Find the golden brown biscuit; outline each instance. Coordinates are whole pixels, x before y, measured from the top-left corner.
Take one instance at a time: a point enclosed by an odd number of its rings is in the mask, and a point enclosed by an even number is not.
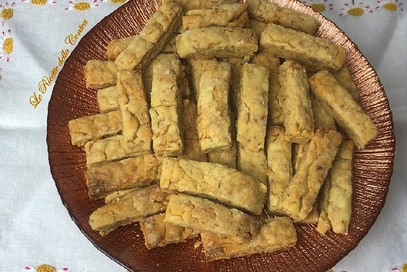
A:
[[[247,10],[247,4],[235,3],[233,4],[225,4],[217,6],[214,6],[208,9],[199,9],[187,11],[185,15],[182,19],[182,31],[183,31],[195,28],[215,26],[228,27],[248,27],[248,22],[249,18]]]
[[[207,27],[203,28],[198,28],[185,31],[180,34],[176,37],[176,46],[178,55],[182,58],[192,57],[196,58],[200,57],[205,58],[211,58],[215,57],[220,58],[243,57],[248,58],[258,50],[258,39],[254,31],[248,28],[230,27]]]
[[[339,84],[331,73],[327,71],[320,71],[312,76],[309,80],[312,92],[318,100],[322,101],[328,106],[327,110],[333,117],[338,124],[353,141],[358,149],[364,148],[365,146],[376,138],[378,134],[378,130],[369,117],[362,108],[352,97],[347,90],[346,90]]]
[[[305,219],[311,211],[316,200],[321,187],[336,155],[340,144],[342,140],[342,135],[335,131],[325,131],[321,129],[317,129],[315,132],[314,137],[306,146],[304,156],[296,172],[284,191],[282,200],[279,203],[280,208],[288,215],[296,221],[301,221]]]
[[[206,232],[201,233],[201,240],[203,244],[206,258],[210,261],[222,259],[227,259],[265,252],[265,253],[272,252],[279,250],[287,249],[296,245],[297,241],[297,234],[293,223],[291,219],[286,217],[267,218],[261,227],[260,232],[252,237],[250,243],[244,243],[235,237],[229,237],[221,236]]]
[[[266,208],[269,213],[274,214],[283,214],[278,204],[282,200],[283,194],[293,175],[292,158],[292,144],[286,140],[284,127],[276,126],[268,127],[267,134],[266,145],[267,155],[268,177],[267,181],[268,189],[268,195]]]
[[[179,28],[181,24],[182,8],[177,4],[171,2],[167,2],[162,4],[154,14],[147,22],[143,29],[128,46],[126,49],[117,56],[115,63],[119,69],[124,70],[141,69],[145,69],[160,52]]]
[[[267,165],[265,153],[265,143],[268,109],[269,85],[269,73],[268,69],[260,65],[245,63],[242,68],[241,85],[239,96],[236,126],[237,136],[237,149],[238,153],[237,162],[237,167],[240,171],[253,176],[263,183],[266,183],[267,175]]]
[[[278,56],[285,59],[295,60],[308,68],[308,69],[317,71],[325,69],[333,71],[338,71],[345,62],[346,53],[344,48],[325,39],[274,24],[268,24],[265,30],[262,32],[260,40],[260,49]]]
[[[116,85],[116,79],[117,67],[113,61],[93,60],[88,60],[84,68],[84,75],[86,83],[86,88],[100,89]]]
[[[164,221],[178,226],[192,228],[200,232],[209,232],[223,236],[232,236],[242,241],[248,242],[252,236],[258,233],[260,225],[258,221],[242,211],[232,208],[228,208],[207,199],[183,194],[179,193],[170,195],[165,217]]]
[[[278,6],[275,4],[271,3],[261,0],[247,0],[246,2],[248,6],[249,16],[257,20],[268,24],[272,23],[303,32],[313,35],[315,34],[320,24],[318,20],[306,14],[296,10],[288,8]]]
[[[232,147],[231,132],[231,122],[228,103],[229,93],[229,88],[231,73],[230,63],[218,61],[215,59],[204,59],[200,72],[199,70],[200,77],[197,88],[197,128],[201,150],[206,153],[214,151],[219,151],[228,150]]]
[[[100,165],[87,169],[85,176],[90,198],[93,199],[97,199],[102,198],[116,190],[121,190],[144,187],[150,184],[154,181],[158,181],[160,177],[161,173],[162,158],[148,153],[147,155],[124,159]]]
[[[122,117],[123,128],[122,133],[123,147],[126,154],[132,155],[136,156],[152,152],[151,147],[152,138],[153,134],[152,133],[150,117],[148,111],[148,106],[144,89],[142,75],[141,71],[119,71],[117,77],[118,104]]]
[[[279,68],[280,95],[281,106],[282,104],[285,131],[285,135],[287,140],[294,143],[306,143],[313,137],[314,129],[314,122],[313,115],[309,93],[309,86],[307,74],[305,68],[300,64],[294,61],[287,60]]]
[[[89,217],[89,223],[92,229],[99,232],[102,236],[106,235],[120,226],[124,226],[136,222],[143,220],[145,217],[165,211],[168,201],[168,196],[165,192],[161,191],[158,185],[152,185],[147,187],[132,191],[117,199],[96,209]]]
[[[160,213],[146,218],[140,221],[140,228],[143,233],[146,247],[149,249],[166,246],[166,245],[175,243],[184,242],[188,239],[193,238],[198,236],[200,234],[198,232],[192,229],[178,226],[164,222],[165,213]]]
[[[160,180],[160,185],[163,190],[170,191],[174,191],[208,198],[232,207],[238,208],[256,214],[260,214],[263,209],[266,199],[267,187],[250,176],[223,165],[214,163],[170,158],[165,158],[163,162]]]
[[[96,114],[97,115],[86,116],[80,117],[69,121],[68,125],[71,138],[71,144],[81,146],[85,144],[85,143],[94,139],[98,139],[115,135],[122,131],[122,126],[121,115],[119,111],[111,111],[111,112]]]
[[[176,54],[161,54],[152,62],[153,70],[151,96],[151,107],[149,111],[151,117],[151,121],[153,134],[153,149],[156,154],[168,156],[173,156],[181,154],[183,150],[182,130],[181,127],[182,122],[180,116],[182,104],[180,90],[178,84],[178,79],[181,72],[180,60]]]

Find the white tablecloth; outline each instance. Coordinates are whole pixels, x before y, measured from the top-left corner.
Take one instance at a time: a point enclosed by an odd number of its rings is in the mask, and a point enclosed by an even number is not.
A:
[[[80,231],[71,219],[61,201],[49,168],[46,140],[46,129],[47,107],[55,80],[66,58],[85,34],[100,20],[123,4],[126,0],[0,0],[0,193],[0,271],[41,271],[41,264],[47,264],[56,271],[72,271],[125,272],[124,268],[95,248]],[[403,0],[361,0],[355,1],[339,0],[305,0],[306,4],[325,9],[321,13],[337,24],[355,42],[377,72],[385,88],[393,114],[396,139],[396,152],[394,170],[386,203],[376,222],[368,234],[353,251],[331,269],[336,272],[385,271],[407,271],[407,169],[406,165],[407,143],[407,3]],[[45,75],[50,80],[40,89],[39,83]],[[42,98],[38,104],[40,93]]]

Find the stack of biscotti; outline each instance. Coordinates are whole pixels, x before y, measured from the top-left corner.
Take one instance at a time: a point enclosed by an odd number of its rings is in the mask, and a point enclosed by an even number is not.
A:
[[[139,223],[148,249],[160,247],[198,237],[202,243],[208,260],[226,259],[258,253],[289,249],[297,243],[296,224],[314,224],[317,231],[347,234],[352,210],[353,153],[356,148],[362,149],[377,137],[378,130],[365,112],[345,62],[346,52],[341,46],[316,36],[319,22],[308,15],[261,0],[248,0],[240,4],[235,0],[163,0],[161,5],[137,35],[112,40],[107,46],[106,59],[88,60],[83,70],[87,88],[97,90],[99,114],[80,117],[69,122],[72,144],[82,147],[86,155],[86,171],[84,175],[91,200],[105,198],[105,203],[90,215],[89,222],[93,230],[105,236],[121,226]]]

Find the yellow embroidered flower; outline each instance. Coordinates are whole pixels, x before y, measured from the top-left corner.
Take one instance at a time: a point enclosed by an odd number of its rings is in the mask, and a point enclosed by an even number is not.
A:
[[[31,4],[41,6],[47,4],[57,4],[57,1],[55,0],[22,0],[22,2],[30,2]]]
[[[342,16],[346,15],[355,16],[361,16],[366,13],[368,12],[370,13],[374,11],[370,10],[370,6],[363,6],[363,3],[361,2],[355,6],[354,1],[352,1],[352,4],[345,3],[343,8],[341,9],[342,11],[343,12],[339,15]]]
[[[43,264],[36,267],[36,272],[56,272],[56,268],[52,266],[45,264]]]
[[[127,2],[127,0],[109,0],[111,3],[116,4],[123,4]]]
[[[70,6],[67,8],[65,8],[65,10],[69,10],[84,11],[88,10],[93,7],[98,7],[97,0],[72,0],[68,2]]]
[[[35,267],[31,266],[24,267],[26,271],[39,272],[61,272],[68,271],[69,269],[65,267],[61,268],[58,269],[53,266],[46,264],[42,264],[40,265]]]
[[[10,29],[6,32],[2,31],[2,36],[0,36],[0,58],[1,60],[4,56],[5,57],[7,62],[9,61],[10,54],[13,52],[14,48],[14,41],[12,37],[11,36],[11,31]]]
[[[11,3],[13,4],[9,4],[7,1],[4,5],[4,6],[0,4],[0,21],[2,22],[2,26],[4,26],[4,22],[7,20],[11,19],[13,17],[14,11],[12,7],[15,5],[15,2]]]
[[[328,0],[312,0],[308,2],[310,3],[304,2],[304,3],[309,6],[316,11],[321,13],[328,9],[331,10],[333,9],[333,5],[332,3],[328,3]]]
[[[376,8],[377,9],[384,9],[384,10],[393,12],[398,10],[403,11],[403,3],[398,0],[386,0],[380,1],[380,0],[376,2],[379,4]]]
[[[401,271],[403,272],[407,272],[407,263],[405,264],[403,264],[401,268]]]

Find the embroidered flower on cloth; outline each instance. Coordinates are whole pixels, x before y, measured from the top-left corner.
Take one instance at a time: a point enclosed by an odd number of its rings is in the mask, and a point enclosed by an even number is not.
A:
[[[129,0],[108,0],[108,2],[110,2],[114,4],[123,4],[127,2]],[[105,1],[107,0],[103,0]]]
[[[353,3],[356,1],[354,1],[353,0],[351,4],[347,3],[345,3],[343,8],[341,9],[342,11],[340,15],[339,16],[349,15],[352,16],[361,16],[365,14],[365,13],[369,13],[373,12],[370,8],[370,6],[364,6],[363,2],[359,2],[358,4]]]
[[[14,11],[12,7],[15,5],[15,2],[11,3],[11,4],[7,2],[4,5],[0,4],[0,20],[2,24],[3,27],[5,22],[6,21],[12,18],[14,13]]]
[[[40,6],[48,4],[57,4],[57,1],[55,0],[22,0],[22,2],[30,2],[31,4]]]
[[[84,11],[88,10],[93,7],[98,7],[97,0],[72,0],[67,3],[69,3],[69,7],[65,8],[65,10],[69,10]]]
[[[9,62],[10,58],[10,56],[12,53],[14,49],[14,41],[11,35],[12,33],[10,28],[8,31],[3,31],[1,36],[0,37],[0,59],[6,59],[7,62]]]
[[[328,9],[331,10],[333,9],[333,3],[329,3],[328,0],[312,0],[308,1],[304,1],[303,3],[309,6],[316,11],[321,13]]]
[[[113,4],[123,4],[129,1],[127,0],[99,0],[99,2],[103,2],[104,3],[109,2]]]
[[[59,272],[68,271],[69,269],[65,267],[61,268],[58,268],[58,269],[53,266],[46,264],[42,264],[40,265],[35,267],[31,266],[26,266],[25,269],[26,271],[39,272]]]
[[[398,10],[403,11],[403,4],[401,1],[397,0],[385,0],[381,1],[379,0],[377,1],[378,5],[376,8],[377,9],[384,9],[384,10],[393,12]]]

